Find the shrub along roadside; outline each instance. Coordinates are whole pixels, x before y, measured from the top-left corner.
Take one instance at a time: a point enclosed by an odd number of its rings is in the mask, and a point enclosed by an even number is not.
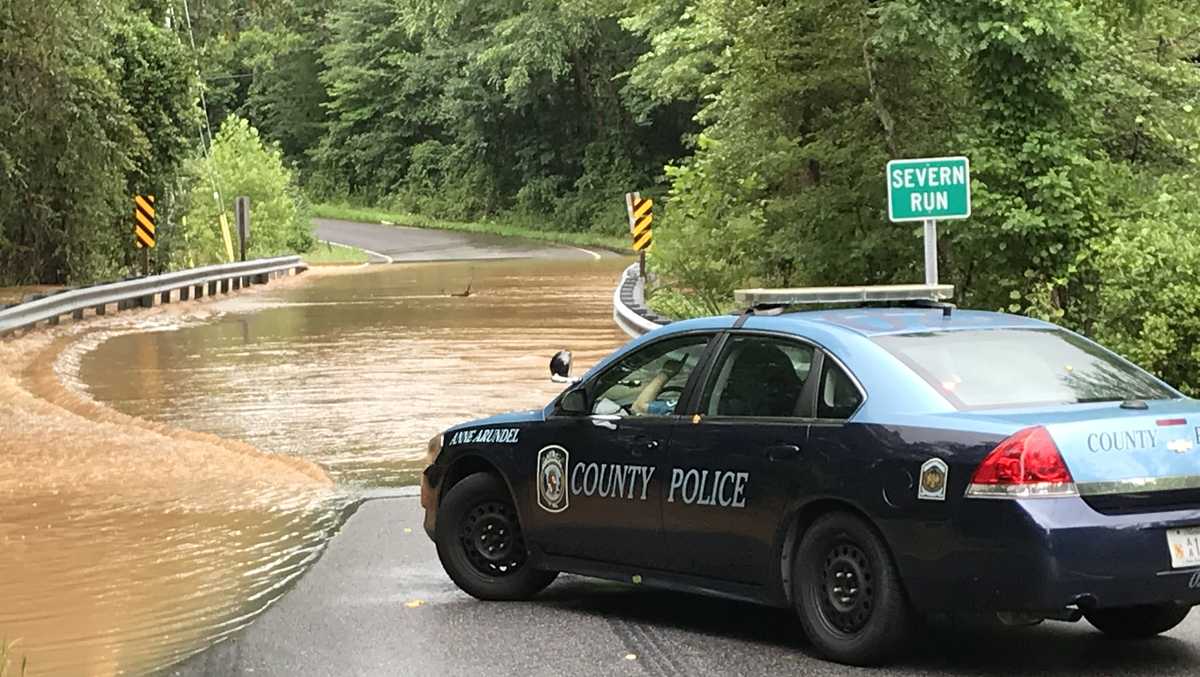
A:
[[[620,253],[630,253],[630,243],[627,239],[601,233],[589,232],[567,232],[541,229],[504,222],[487,221],[469,222],[443,220],[419,214],[393,212],[372,208],[329,203],[312,205],[311,213],[318,217],[351,221],[466,232],[519,238],[580,247],[596,247]]]
[[[214,184],[220,193],[236,251],[238,237],[233,223],[234,203],[238,196],[249,196],[251,211],[248,259],[304,252],[313,247],[314,241],[305,203],[296,185],[293,172],[284,165],[279,150],[272,145],[264,144],[257,130],[243,119],[231,115],[223,124],[213,140],[210,156],[190,159],[184,167],[192,187],[187,199],[187,223],[173,245],[185,248],[187,266],[224,262],[226,255],[217,207],[212,197]]]

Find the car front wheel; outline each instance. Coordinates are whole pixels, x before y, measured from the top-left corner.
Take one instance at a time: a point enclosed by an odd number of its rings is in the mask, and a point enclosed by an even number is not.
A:
[[[911,631],[913,614],[886,545],[871,526],[856,516],[846,513],[832,513],[817,519],[806,532],[798,548],[793,566],[794,599],[804,630],[817,651],[828,659],[847,664],[862,666],[878,665],[890,659],[903,646]]]
[[[492,473],[478,473],[466,477],[451,488],[442,501],[435,529],[435,543],[439,558],[446,572],[459,588],[477,598],[487,600],[521,600],[530,598],[550,584],[558,574],[534,569],[528,562],[528,554],[515,508],[503,481]]]
[[[1161,605],[1147,605],[1119,608],[1099,609],[1084,613],[1089,623],[1106,635],[1118,639],[1140,639],[1152,637],[1172,629],[1181,623],[1191,611],[1191,607],[1168,604]]]

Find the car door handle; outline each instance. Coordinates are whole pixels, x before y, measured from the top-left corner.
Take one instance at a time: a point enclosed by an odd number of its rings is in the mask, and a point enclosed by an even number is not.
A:
[[[593,415],[589,417],[589,419],[593,425],[593,426],[613,430],[617,429],[616,421],[617,421],[621,418],[617,416]]]
[[[766,454],[769,460],[776,461],[786,460],[798,456],[801,450],[799,446],[794,444],[778,444],[767,447]]]

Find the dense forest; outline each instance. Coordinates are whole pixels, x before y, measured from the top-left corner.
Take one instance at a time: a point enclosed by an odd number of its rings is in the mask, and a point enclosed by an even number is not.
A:
[[[680,314],[726,310],[736,286],[903,282],[921,280],[920,230],[886,222],[884,168],[890,158],[963,154],[972,158],[974,216],[942,227],[942,279],[958,286],[960,304],[1049,317],[1106,341],[1184,387],[1200,386],[1200,176],[1200,9],[1190,0],[500,0],[5,0],[0,18],[0,283],[63,282],[123,274],[132,262],[128,218],[132,192],[161,194],[164,245],[154,255],[159,269],[222,259],[218,218],[241,193],[267,209],[256,254],[303,250],[312,244],[305,215],[310,201],[350,203],[459,220],[497,220],[548,229],[617,234],[625,230],[621,194],[635,188],[660,199],[652,266],[658,281],[653,304]]]

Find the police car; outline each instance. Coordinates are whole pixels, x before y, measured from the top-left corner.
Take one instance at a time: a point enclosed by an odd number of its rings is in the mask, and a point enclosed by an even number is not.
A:
[[[461,589],[482,600],[512,600],[532,597],[562,572],[705,593],[795,609],[815,650],[831,660],[862,665],[883,663],[902,648],[917,619],[932,614],[984,613],[1009,623],[1086,620],[1112,638],[1147,638],[1177,626],[1200,600],[1200,410],[1196,401],[1083,336],[1037,319],[936,304],[947,288],[921,286],[742,294],[760,310],[671,324],[638,338],[604,359],[543,409],[497,416],[456,426],[431,440],[421,488],[426,527],[447,573]],[[885,305],[764,313],[762,303],[791,304],[813,300],[889,302]]]

